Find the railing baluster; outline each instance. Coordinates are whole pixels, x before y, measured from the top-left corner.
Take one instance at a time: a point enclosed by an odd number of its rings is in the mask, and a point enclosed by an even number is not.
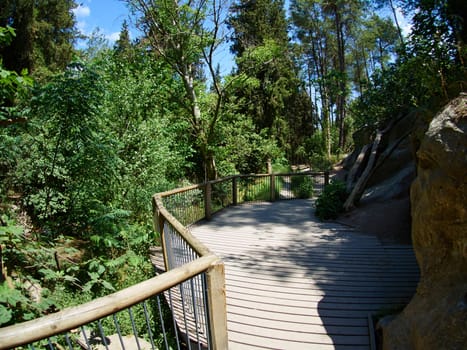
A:
[[[169,304],[171,311],[172,315],[173,325],[175,332],[176,341],[177,345],[177,349],[180,350],[180,344],[179,337],[177,329],[176,318],[174,304],[173,305],[172,290],[170,289],[166,292],[168,292],[169,298]]]
[[[104,345],[106,350],[110,350],[108,348],[107,339],[102,326],[100,318],[97,323],[98,323],[98,328],[101,336],[102,342]]]
[[[143,309],[145,317],[146,323],[147,328],[150,341],[152,349],[155,349],[155,345],[151,328],[151,322],[146,303],[146,301],[143,301],[142,306],[143,304]]]
[[[165,343],[166,350],[169,350],[169,346],[167,338],[167,335],[165,327],[164,316],[163,314],[159,295],[156,296],[158,310],[159,314],[160,321],[163,334],[164,343]]]
[[[112,314],[113,318],[114,324],[116,328],[120,343],[122,347],[122,349],[126,349],[125,348],[121,332],[118,320],[116,316],[116,314]]]
[[[92,349],[91,348],[86,332],[84,327],[82,325],[80,328],[81,332],[83,335],[86,345],[88,349]]]
[[[132,328],[133,332],[133,336],[134,335],[138,350],[142,350],[141,349],[139,341],[139,337],[135,324],[132,309],[132,307],[130,307],[127,309],[129,314]]]
[[[65,338],[69,349],[72,350],[73,350],[73,345],[72,347],[71,341],[69,337],[68,332],[65,334]]]

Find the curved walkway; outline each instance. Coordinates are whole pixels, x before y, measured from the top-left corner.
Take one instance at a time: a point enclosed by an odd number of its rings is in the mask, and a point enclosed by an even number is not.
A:
[[[418,278],[418,268],[410,246],[384,245],[374,236],[359,233],[348,227],[332,223],[322,223],[314,217],[311,200],[293,200],[270,203],[247,204],[229,208],[214,216],[211,221],[199,223],[190,227],[190,231],[225,261],[229,349],[350,349],[370,349],[368,314],[397,309],[413,296]]]

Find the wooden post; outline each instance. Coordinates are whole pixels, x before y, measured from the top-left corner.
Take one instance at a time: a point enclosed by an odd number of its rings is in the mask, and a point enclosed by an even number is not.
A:
[[[167,256],[168,256],[166,249],[165,231],[164,228],[165,220],[163,215],[161,214],[157,204],[156,197],[153,197],[153,223],[155,231],[159,233],[160,239],[160,245],[162,248],[163,255],[165,268],[165,272],[169,270],[169,265]]]
[[[210,267],[206,274],[207,280],[208,306],[211,343],[213,350],[223,350],[228,349],[227,315],[226,307],[225,274],[224,263],[220,260],[219,260]]]
[[[238,189],[237,184],[237,178],[235,175],[232,179],[232,203],[233,205],[237,205],[238,201],[237,193]]]
[[[205,217],[207,220],[211,219],[212,210],[211,201],[211,193],[212,191],[211,182],[206,182],[205,187],[205,199],[204,197],[205,203]]]
[[[275,178],[274,174],[271,174],[270,177],[270,199],[271,201],[275,201]]]
[[[325,179],[324,180],[325,187],[327,185],[329,185],[329,171],[326,171],[324,174]]]

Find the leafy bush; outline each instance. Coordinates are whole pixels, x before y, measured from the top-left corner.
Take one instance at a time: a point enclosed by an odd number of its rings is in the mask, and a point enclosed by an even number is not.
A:
[[[312,197],[313,193],[313,180],[311,177],[307,176],[292,176],[291,179],[291,186],[295,197],[303,199]]]
[[[333,180],[330,184],[325,187],[322,193],[319,197],[316,202],[316,209],[315,214],[319,219],[323,220],[336,219],[340,213],[343,212],[343,205],[347,197],[347,193],[345,183],[341,181]]]

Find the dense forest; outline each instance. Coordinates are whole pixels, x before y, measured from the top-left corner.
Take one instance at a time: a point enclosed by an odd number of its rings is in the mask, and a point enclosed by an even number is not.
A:
[[[111,45],[98,33],[83,39],[72,11],[78,4],[73,0],[3,0],[0,5],[0,326],[18,322],[102,295],[144,279],[153,273],[145,255],[156,234],[151,226],[151,194],[190,183],[197,183],[231,174],[266,172],[269,158],[277,171],[298,164],[308,164],[314,170],[326,170],[344,154],[352,151],[354,131],[364,129],[371,135],[392,119],[416,110],[429,114],[466,88],[467,29],[465,25],[467,2],[460,0],[291,0],[287,2],[280,0],[196,0],[192,1],[124,0],[131,15],[121,28],[120,39]],[[217,52],[228,47],[236,64],[229,74],[221,75]],[[411,32],[404,34],[397,13],[410,20]],[[130,40],[129,22],[136,27],[141,36]],[[88,41],[85,49],[76,49],[77,39]]]

